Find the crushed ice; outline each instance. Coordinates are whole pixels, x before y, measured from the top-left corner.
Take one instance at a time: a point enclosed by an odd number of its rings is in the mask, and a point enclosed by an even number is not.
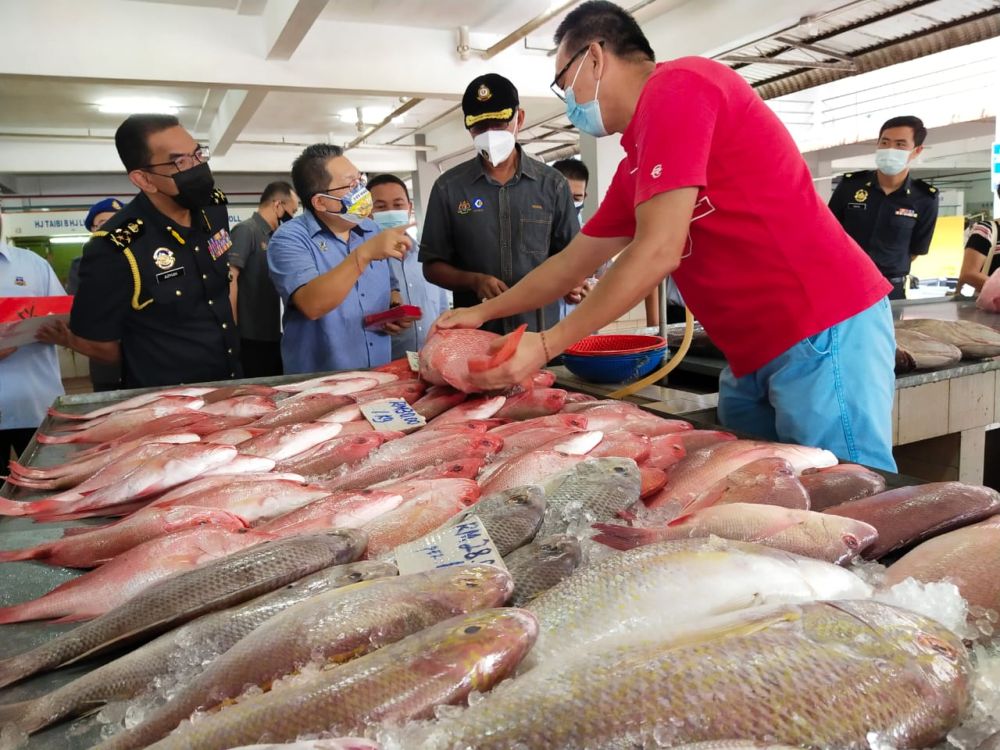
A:
[[[961,595],[957,586],[952,583],[944,582],[923,583],[912,578],[908,578],[890,588],[877,591],[873,598],[882,602],[918,613],[936,621],[953,632],[963,637],[968,637],[968,605]]]

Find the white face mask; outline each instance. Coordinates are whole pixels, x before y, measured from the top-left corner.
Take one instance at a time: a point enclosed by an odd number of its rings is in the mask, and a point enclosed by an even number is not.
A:
[[[912,151],[899,149],[884,148],[876,150],[876,165],[878,170],[887,175],[894,176],[899,174],[907,168]]]
[[[514,150],[516,142],[516,125],[513,133],[507,130],[488,130],[475,136],[473,141],[476,151],[485,158],[495,167],[505,161]]]

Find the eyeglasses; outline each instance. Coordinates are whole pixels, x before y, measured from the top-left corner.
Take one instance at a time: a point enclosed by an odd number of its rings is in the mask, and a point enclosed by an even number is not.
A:
[[[582,48],[573,55],[563,68],[559,71],[550,85],[550,89],[560,100],[565,101],[565,90],[559,83],[560,79],[566,74],[575,61],[589,49],[591,42]],[[603,40],[596,42],[603,47],[605,42]]]
[[[366,175],[362,174],[352,180],[350,184],[342,186],[328,188],[326,192],[329,195],[336,198],[337,196],[331,195],[335,192],[344,190],[351,191],[358,189],[360,187],[366,187],[368,179]]]
[[[143,169],[162,166],[174,166],[178,172],[182,172],[192,168],[198,164],[206,162],[210,159],[210,151],[209,147],[199,146],[190,154],[185,154],[178,156],[171,160],[166,162],[146,164]]]

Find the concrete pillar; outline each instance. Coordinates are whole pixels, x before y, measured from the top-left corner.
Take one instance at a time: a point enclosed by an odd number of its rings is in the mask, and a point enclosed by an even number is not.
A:
[[[610,136],[599,139],[580,133],[580,151],[582,160],[589,170],[590,177],[587,196],[582,213],[584,221],[591,217],[604,197],[620,162],[625,155],[617,135]]]
[[[438,167],[427,160],[427,151],[416,151],[416,169],[412,175],[412,197],[418,234],[421,230],[432,186],[439,174]],[[418,133],[415,137],[416,146],[426,146],[426,136]]]

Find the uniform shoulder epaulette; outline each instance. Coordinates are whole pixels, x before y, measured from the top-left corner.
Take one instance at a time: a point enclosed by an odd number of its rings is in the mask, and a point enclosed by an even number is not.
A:
[[[938,191],[938,189],[929,183],[924,180],[920,179],[914,179],[913,184],[918,186],[924,189],[928,192],[935,195]]]
[[[223,205],[228,204],[228,199],[224,192],[217,188],[212,190],[212,196],[211,201],[213,205]]]
[[[103,230],[96,230],[98,231],[93,231],[91,234],[92,237],[103,237],[107,236],[110,232]]]
[[[144,232],[144,223],[142,219],[138,218],[126,221],[120,226],[106,233],[111,242],[120,249],[124,250],[130,247]]]

